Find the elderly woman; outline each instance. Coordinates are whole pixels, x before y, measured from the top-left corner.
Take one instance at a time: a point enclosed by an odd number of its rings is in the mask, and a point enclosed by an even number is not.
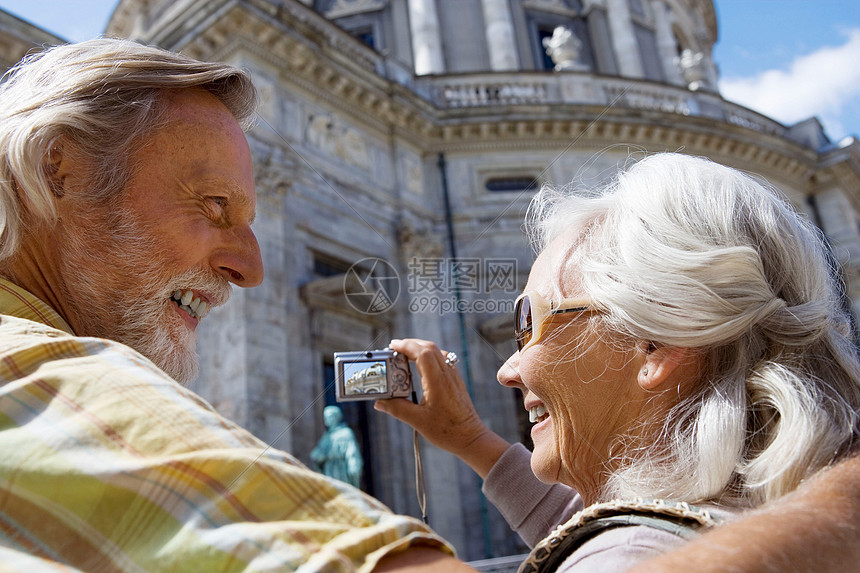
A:
[[[539,545],[521,570],[623,571],[639,561],[682,545],[700,525],[710,526],[738,512],[769,502],[795,489],[807,476],[849,454],[859,433],[860,369],[832,263],[817,231],[772,190],[744,174],[703,159],[667,153],[645,158],[598,193],[542,190],[533,203],[528,228],[540,251],[514,316],[518,351],[499,369],[498,382],[521,390],[532,426],[533,453],[505,441],[480,422],[458,374],[435,344],[415,339],[392,341],[391,347],[415,360],[424,391],[419,405],[403,400],[378,401],[376,407],[410,424],[434,444],[460,457],[485,479],[484,491],[530,546]]]

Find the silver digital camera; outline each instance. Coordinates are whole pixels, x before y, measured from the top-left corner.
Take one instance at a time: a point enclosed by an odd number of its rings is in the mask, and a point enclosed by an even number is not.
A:
[[[335,368],[336,402],[363,400],[372,400],[399,397],[410,397],[412,392],[411,375],[407,358],[403,355],[388,348],[381,350],[334,352]]]

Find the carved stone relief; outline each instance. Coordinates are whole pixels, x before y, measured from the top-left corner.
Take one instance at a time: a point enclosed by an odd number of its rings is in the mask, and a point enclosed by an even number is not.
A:
[[[276,125],[278,121],[277,112],[278,110],[276,89],[274,81],[269,77],[258,72],[254,77],[255,85],[257,88],[259,100],[258,111],[261,117],[271,125]]]
[[[325,114],[316,114],[309,117],[306,132],[306,140],[309,145],[330,156],[341,160],[342,162],[367,171],[370,164],[368,146],[358,131],[342,124],[337,117]]]
[[[281,148],[272,148],[267,154],[255,156],[255,177],[258,201],[279,213],[285,197],[292,185],[292,177],[296,169],[295,161],[287,158]]]
[[[426,223],[411,222],[403,222],[399,225],[398,232],[398,243],[400,246],[403,260],[408,262],[413,259],[438,259],[443,257],[445,251],[444,246],[440,237],[434,233]]]

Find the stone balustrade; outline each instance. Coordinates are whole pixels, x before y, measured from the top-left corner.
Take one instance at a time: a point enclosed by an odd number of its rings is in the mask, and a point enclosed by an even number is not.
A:
[[[691,91],[684,88],[638,80],[631,80],[582,74],[517,73],[513,74],[477,74],[420,78],[411,87],[414,91],[421,87],[424,97],[429,94],[434,105],[441,109],[469,108],[489,106],[534,105],[554,105],[565,104],[587,106],[609,106],[690,116],[699,116],[726,122],[763,133],[783,136],[787,129],[777,122],[753,111],[722,99],[719,95],[702,91]]]
[[[437,93],[441,96],[436,101],[441,100],[442,107],[468,107],[496,105],[540,104],[547,103],[548,98],[545,86],[537,82],[521,82],[515,81],[495,83],[486,82],[451,84],[440,86]]]

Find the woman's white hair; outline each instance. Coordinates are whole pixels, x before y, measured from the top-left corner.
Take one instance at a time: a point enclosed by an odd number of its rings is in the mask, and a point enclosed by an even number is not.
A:
[[[158,125],[163,116],[163,90],[199,88],[210,92],[222,102],[245,129],[252,124],[257,95],[248,73],[226,64],[201,62],[178,54],[120,39],[98,39],[80,43],[58,46],[27,57],[6,73],[0,92],[0,262],[13,255],[20,241],[25,210],[36,221],[50,222],[56,219],[53,195],[61,191],[52,188],[50,160],[53,147],[63,139],[70,140],[91,162],[91,192],[93,201],[105,201],[124,187],[134,166],[128,162],[140,138]]]
[[[860,408],[860,368],[832,259],[818,230],[795,212],[777,191],[747,175],[705,159],[673,154],[659,154],[642,159],[600,191],[574,192],[545,188],[533,200],[526,228],[539,251],[556,238],[575,229],[578,238],[565,269],[574,269],[587,295],[592,298],[609,330],[650,343],[699,349],[705,365],[700,379],[670,412],[652,446],[627,452],[603,493],[607,497],[649,496],[699,502],[707,500],[754,506],[793,491],[806,476],[847,454],[856,441]]]

